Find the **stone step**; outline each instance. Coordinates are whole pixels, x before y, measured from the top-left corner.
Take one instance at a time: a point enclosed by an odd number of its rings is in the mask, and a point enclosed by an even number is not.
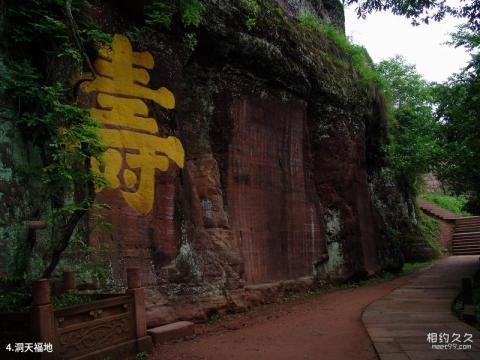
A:
[[[454,233],[454,235],[469,234],[469,235],[474,234],[480,235],[480,231],[473,231],[461,232],[456,230]]]
[[[478,237],[469,237],[453,238],[453,242],[455,243],[455,242],[459,243],[466,242],[475,242],[479,241],[480,243],[480,237],[476,236]]]
[[[472,243],[479,242],[480,244],[480,236],[475,236],[471,237],[456,237],[452,239],[452,243]]]
[[[186,321],[181,321],[153,328],[147,330],[148,335],[150,335],[154,344],[161,344],[177,340],[181,340],[195,335],[195,330],[194,323]]]
[[[471,223],[466,223],[462,224],[456,223],[455,226],[457,228],[463,228],[476,227],[480,226],[480,223],[478,222],[473,222]]]
[[[473,248],[480,248],[480,242],[476,243],[471,243],[453,244],[452,249],[454,250],[458,249]]]
[[[457,230],[453,233],[456,234],[464,234],[479,233],[480,231],[480,229],[473,229],[469,230]]]
[[[469,244],[453,245],[453,251],[467,249],[473,249],[480,248],[480,243],[476,243],[478,244]]]
[[[480,239],[480,235],[476,234],[468,234],[456,235],[454,234],[453,238],[454,242],[456,240],[469,240]]]
[[[453,243],[474,243],[479,242],[480,244],[480,238],[478,237],[473,237],[471,238],[454,238],[452,242]]]
[[[455,251],[454,250],[453,255],[480,255],[480,247],[479,249],[473,250],[463,250]]]
[[[480,231],[480,225],[475,225],[477,226],[461,227],[455,227],[455,232],[471,232]]]
[[[456,219],[456,223],[463,223],[475,221],[480,221],[480,216],[469,216],[465,217],[460,217]]]
[[[480,225],[475,225],[477,226],[461,227],[457,227],[455,228],[455,232],[460,232],[458,233],[467,232],[479,232],[480,230]]]
[[[476,236],[480,236],[480,231],[473,231],[461,232],[455,231],[453,234],[453,236],[472,236],[472,235]]]
[[[458,218],[454,221],[458,224],[467,224],[471,223],[480,222],[480,217],[476,216],[470,216],[472,217],[468,217]]]
[[[476,238],[472,239],[455,239],[452,243],[453,245],[458,244],[474,244],[479,243],[480,245],[480,240],[479,238]]]

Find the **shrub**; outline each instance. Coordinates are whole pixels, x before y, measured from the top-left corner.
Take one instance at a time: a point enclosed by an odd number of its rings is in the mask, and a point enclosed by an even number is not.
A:
[[[365,48],[361,46],[352,44],[340,30],[334,26],[329,24],[323,24],[316,15],[307,13],[299,17],[299,21],[300,25],[304,30],[317,32],[325,36],[333,44],[349,56],[353,66],[360,75],[363,81],[370,84],[374,84],[382,89],[386,89],[387,86],[385,81],[378,71],[376,71],[370,58]]]

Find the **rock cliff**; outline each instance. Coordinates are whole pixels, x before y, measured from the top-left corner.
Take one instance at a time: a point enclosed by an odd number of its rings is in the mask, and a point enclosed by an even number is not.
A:
[[[95,17],[106,31],[115,34],[112,46],[101,51],[95,64],[97,79],[82,86],[83,105],[103,122],[102,134],[108,148],[104,164],[97,164],[97,170],[105,173],[111,185],[97,193],[97,202],[110,206],[102,213],[104,221],[111,224],[111,231],[90,232],[90,244],[98,248],[97,261],[110,270],[107,287],[124,285],[126,267],[141,267],[147,292],[147,310],[150,325],[168,322],[178,318],[205,318],[212,309],[242,308],[293,288],[306,288],[317,280],[344,280],[373,274],[384,268],[398,268],[403,262],[402,248],[392,241],[386,228],[393,225],[409,234],[415,232],[415,209],[411,200],[400,192],[382,175],[385,163],[381,145],[387,142],[385,104],[380,90],[363,80],[352,65],[349,56],[320,33],[302,29],[297,18],[305,14],[315,14],[324,22],[344,28],[342,5],[336,0],[261,0],[253,28],[246,26],[248,12],[240,2],[208,0],[201,23],[195,31],[198,42],[193,50],[183,46],[184,31],[176,26],[169,31],[153,31],[143,36],[123,35],[142,22],[144,2],[96,2]]]

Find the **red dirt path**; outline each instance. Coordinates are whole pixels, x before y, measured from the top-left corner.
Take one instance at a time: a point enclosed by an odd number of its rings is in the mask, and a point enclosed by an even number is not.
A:
[[[361,319],[361,313],[366,306],[375,300],[384,296],[397,287],[407,283],[410,277],[402,277],[376,285],[325,293],[306,299],[285,303],[264,306],[247,313],[232,316],[210,325],[196,325],[197,337],[193,340],[171,344],[156,346],[154,360],[189,360],[214,359],[259,360],[282,359],[361,360],[378,359]]]

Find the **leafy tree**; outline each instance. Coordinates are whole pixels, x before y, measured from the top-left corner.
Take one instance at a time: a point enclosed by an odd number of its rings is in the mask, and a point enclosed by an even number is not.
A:
[[[478,165],[480,161],[480,51],[480,37],[479,32],[475,32],[464,26],[453,37],[452,43],[457,46],[465,46],[471,53],[471,59],[467,67],[460,73],[453,76],[444,84],[440,85],[436,88],[437,116],[442,124],[441,130],[442,160],[438,167],[438,172],[441,178],[450,185],[455,192],[469,194],[469,201],[466,208],[470,211],[478,213],[480,209],[480,169]]]
[[[80,221],[94,205],[94,187],[104,181],[90,171],[90,160],[93,156],[99,160],[104,147],[97,133],[98,122],[77,104],[77,92],[80,81],[73,87],[70,82],[76,73],[80,73],[84,65],[92,68],[88,53],[95,52],[98,45],[109,41],[110,36],[102,32],[85,13],[91,5],[88,0],[27,0],[19,1],[7,0],[2,19],[6,22],[1,33],[3,40],[2,49],[5,53],[0,64],[0,95],[15,104],[16,111],[12,119],[17,129],[28,142],[34,144],[43,162],[43,169],[33,169],[35,178],[41,180],[41,190],[37,196],[42,199],[36,212],[36,219],[48,218],[50,235],[48,247],[44,256],[46,263],[42,269],[43,277],[51,276]],[[34,231],[29,230],[25,238],[19,240],[15,262],[14,276],[21,281],[25,280],[31,275],[30,262],[37,245]]]
[[[395,14],[404,16],[412,20],[413,25],[417,25],[422,21],[427,23],[431,20],[440,21],[448,14],[456,17],[465,19],[465,23],[453,37],[451,44],[455,46],[463,46],[471,53],[471,60],[466,68],[462,72],[451,77],[446,83],[436,86],[435,90],[436,114],[440,131],[440,160],[436,166],[436,172],[445,183],[449,184],[451,189],[457,193],[467,193],[470,197],[466,208],[471,212],[480,213],[480,172],[478,165],[480,158],[480,124],[478,120],[480,116],[480,4],[480,0],[465,0],[454,4],[448,3],[444,0],[348,0],[347,5],[356,4],[357,14],[361,17],[365,18],[367,14],[377,11],[390,11]],[[395,150],[391,150],[393,154],[399,154]]]
[[[392,101],[395,122],[392,127],[392,141],[386,147],[390,160],[390,165],[400,179],[403,179],[404,186],[413,191],[413,187],[419,175],[432,170],[432,165],[438,153],[438,143],[436,137],[436,131],[438,124],[433,116],[432,105],[433,99],[431,85],[418,74],[414,65],[407,64],[401,56],[397,56],[388,60],[384,60],[377,65],[377,70],[383,75],[389,86],[389,90]]]
[[[184,46],[193,52],[198,42],[194,29],[198,27],[202,20],[206,7],[203,0],[150,0],[144,6],[144,26],[137,28],[133,31],[126,34],[131,40],[136,41],[151,38],[154,33],[159,30],[164,31],[170,31],[180,24],[185,32],[183,42]]]
[[[420,21],[427,23],[431,20],[440,21],[448,14],[466,19],[470,28],[476,31],[480,30],[480,0],[468,0],[462,1],[457,5],[448,4],[445,0],[347,0],[347,5],[356,4],[357,14],[364,19],[366,15],[375,11],[390,11],[396,15],[401,15],[411,19],[413,24],[418,25]]]

